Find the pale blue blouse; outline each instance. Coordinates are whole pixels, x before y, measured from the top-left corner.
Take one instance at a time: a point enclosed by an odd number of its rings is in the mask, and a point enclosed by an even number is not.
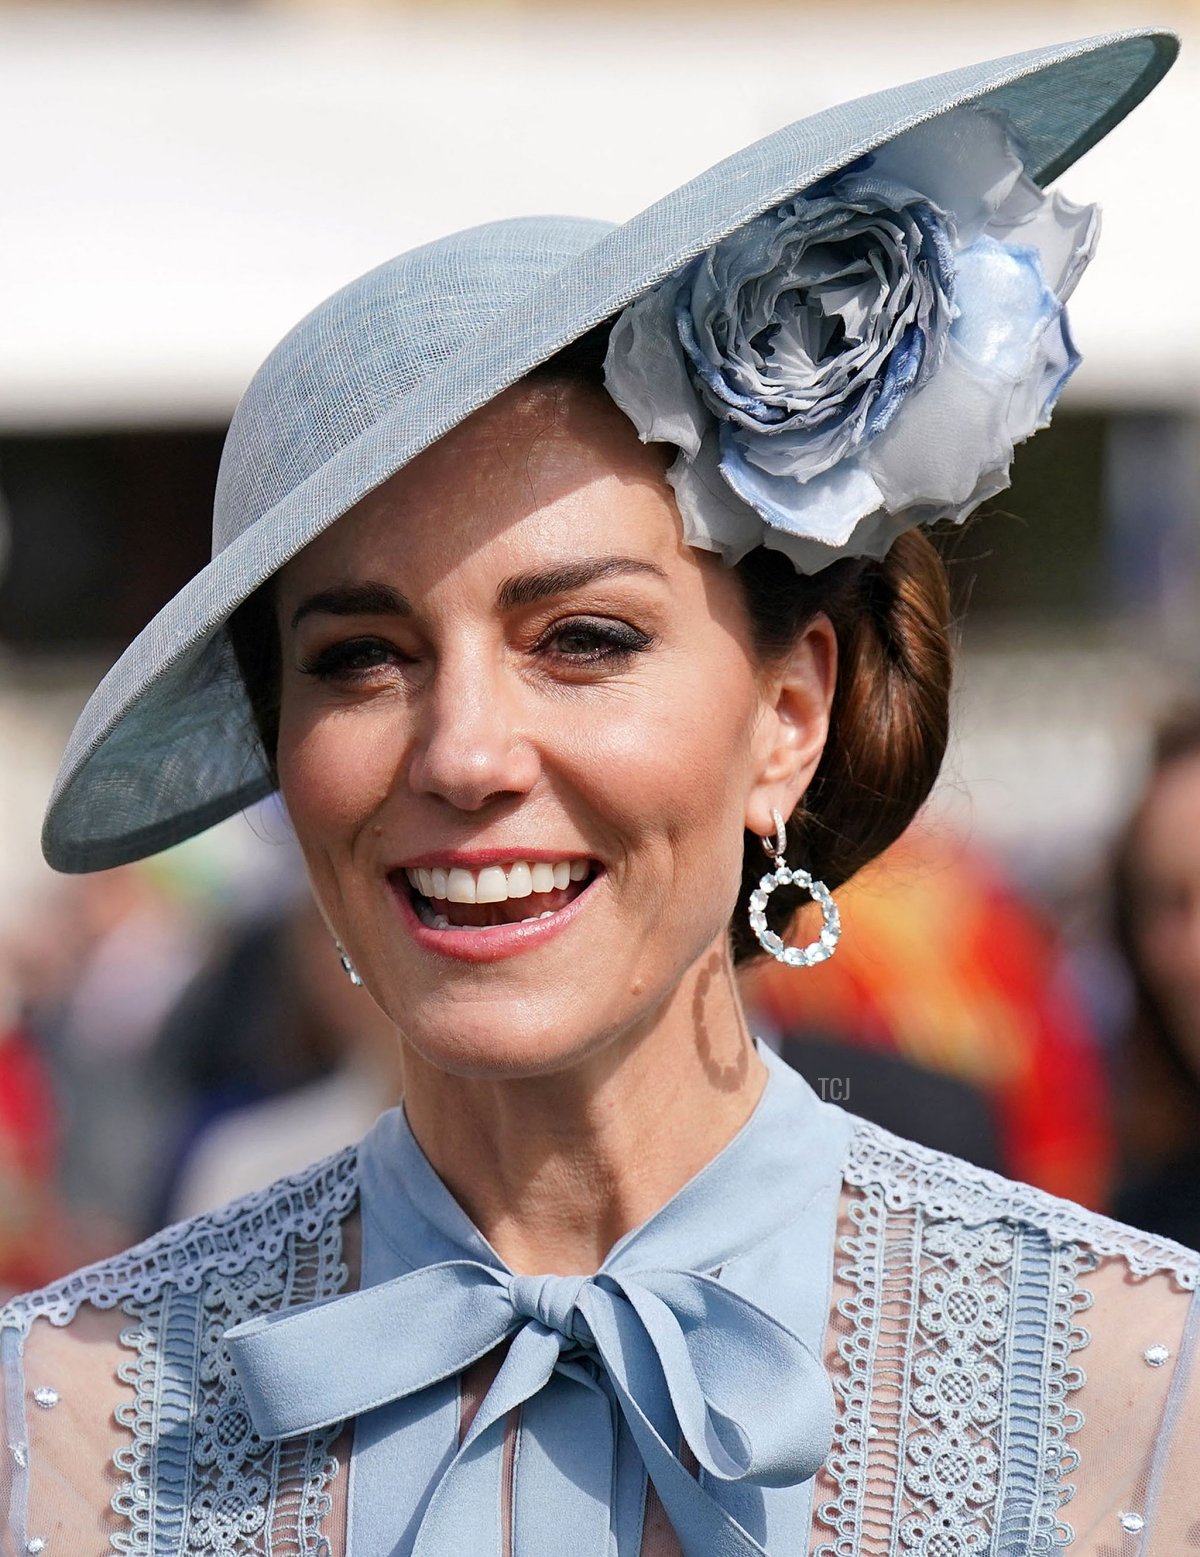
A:
[[[75,1381],[44,1376],[41,1325],[72,1326],[84,1305],[121,1312],[125,1355],[112,1396],[125,1438],[112,1463],[113,1553],[125,1557],[560,1557],[638,1557],[652,1483],[688,1557],[803,1557],[814,1534],[817,1557],[1025,1557],[1071,1547],[1076,1508],[1088,1519],[1086,1548],[1128,1557],[1175,1557],[1200,1547],[1200,1503],[1183,1468],[1200,1419],[1200,1254],[887,1133],[828,1102],[763,1048],[769,1079],[755,1112],[729,1146],[587,1277],[513,1275],[433,1173],[399,1109],[384,1115],[361,1146],[0,1309],[5,1439],[0,1454],[0,1550],[4,1557],[82,1557],[60,1540],[54,1489],[72,1476],[72,1445],[59,1441],[49,1468],[58,1403]],[[459,1376],[505,1341],[506,1358],[466,1432]],[[361,1212],[360,1289],[346,1293],[343,1227]],[[346,1529],[331,1527],[330,1486],[336,1476],[347,1489]],[[1086,1382],[1092,1317],[1104,1332],[1099,1373]],[[1102,1401],[1090,1463],[1083,1408]],[[1108,1296],[1089,1313],[1102,1276]]]
[[[505,1419],[521,1406],[513,1492],[514,1546],[529,1557],[562,1553],[561,1531],[571,1530],[573,1552],[638,1556],[648,1473],[687,1552],[721,1557],[778,1549],[787,1532],[809,1527],[813,1476],[831,1446],[835,1402],[822,1362],[842,1164],[851,1131],[847,1115],[823,1103],[798,1075],[766,1050],[768,1084],[750,1120],[729,1145],[657,1213],[617,1243],[594,1277],[516,1277],[488,1244],[434,1173],[398,1108],[386,1115],[364,1141],[359,1161],[364,1243],[362,1289],[289,1316],[263,1316],[236,1328],[227,1339],[259,1432],[278,1439],[358,1416],[351,1481],[348,1551],[436,1557],[500,1550]],[[460,1448],[457,1375],[508,1337],[512,1348]],[[678,1459],[684,1442],[701,1468],[695,1477]]]

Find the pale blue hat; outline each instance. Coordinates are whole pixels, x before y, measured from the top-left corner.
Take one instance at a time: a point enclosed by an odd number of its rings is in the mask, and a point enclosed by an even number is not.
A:
[[[1153,88],[1173,62],[1179,45],[1170,33],[1138,30],[1034,50],[904,85],[816,113],[740,151],[621,225],[581,218],[531,217],[487,224],[413,250],[361,277],[319,306],[280,343],[254,377],[233,418],[222,459],[215,504],[212,560],[149,624],[99,685],[76,725],[52,793],[42,836],[46,859],[63,872],[98,870],[135,860],[183,840],[269,794],[273,786],[223,623],[240,603],[340,515],[480,405],[739,227],[914,126],[966,105],[1002,110],[1024,150],[1028,174],[1044,186],[1098,141]]]

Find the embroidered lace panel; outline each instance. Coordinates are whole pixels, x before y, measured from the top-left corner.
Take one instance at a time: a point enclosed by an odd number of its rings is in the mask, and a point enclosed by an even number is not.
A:
[[[1055,1522],[1059,1501],[1070,1493],[1059,1481],[1078,1461],[1064,1439],[1080,1420],[1065,1402],[1082,1377],[1067,1361],[1087,1337],[1072,1321],[1087,1300],[1074,1281],[1084,1261],[1074,1246],[1055,1251],[1041,1233],[996,1222],[973,1228],[956,1221],[926,1222],[915,1207],[890,1211],[878,1186],[871,1185],[850,1206],[852,1230],[841,1242],[847,1261],[838,1272],[853,1293],[838,1305],[852,1329],[838,1344],[845,1370],[839,1379],[840,1411],[828,1472],[839,1494],[818,1511],[834,1538],[816,1548],[821,1557],[867,1557],[871,1554],[1019,1554],[1048,1552],[1071,1533]]]
[[[818,1506],[818,1519],[829,1534],[814,1547],[815,1557],[1027,1557],[1070,1543],[1075,1533],[1059,1512],[1072,1496],[1079,1455],[1067,1440],[1082,1426],[1082,1414],[1068,1402],[1086,1378],[1072,1358],[1091,1338],[1078,1318],[1093,1302],[1083,1281],[1105,1255],[1119,1255],[1138,1277],[1167,1270],[1181,1288],[1195,1289],[1200,1278],[1200,1254],[900,1138],[859,1120],[845,1169],[845,1183],[860,1192],[849,1204],[850,1227],[839,1240],[838,1361],[839,1421],[823,1481],[837,1491]]]
[[[131,1319],[120,1340],[134,1354],[118,1371],[134,1397],[116,1413],[131,1438],[113,1457],[120,1485],[111,1502],[125,1526],[111,1535],[111,1550],[125,1557],[325,1557],[328,1551],[320,1530],[329,1505],[327,1487],[336,1470],[329,1432],[269,1445],[254,1433],[221,1338],[228,1327],[257,1312],[332,1295],[345,1284],[341,1226],[356,1196],[355,1153],[347,1150],[317,1167],[204,1218],[169,1229],[126,1254],[13,1303],[0,1316],[0,1327],[22,1338],[39,1316],[58,1326],[68,1325],[85,1302],[101,1309],[118,1308]],[[25,1531],[19,1486],[12,1523],[20,1548],[38,1550],[39,1535]]]

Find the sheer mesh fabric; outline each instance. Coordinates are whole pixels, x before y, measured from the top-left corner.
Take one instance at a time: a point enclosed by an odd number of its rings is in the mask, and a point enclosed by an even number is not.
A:
[[[16,1380],[23,1395],[24,1434],[16,1434],[16,1412],[5,1412],[9,1451],[0,1474],[0,1511],[12,1507],[11,1489],[2,1478],[14,1468],[14,1435],[25,1443],[28,1478],[28,1519],[23,1533],[6,1520],[1,1557],[26,1557],[30,1547],[48,1557],[109,1557],[113,1553],[173,1550],[166,1520],[154,1532],[155,1545],[146,1547],[129,1505],[149,1502],[138,1496],[142,1481],[131,1482],[130,1472],[139,1460],[139,1366],[144,1360],[131,1315],[120,1308],[103,1310],[84,1302],[66,1325],[35,1321],[24,1340],[19,1367],[5,1354],[5,1384]],[[214,1478],[209,1489],[207,1529],[195,1545],[179,1545],[180,1553],[201,1549],[217,1557],[236,1552],[241,1557],[311,1557],[290,1537],[285,1506],[277,1523],[250,1509],[230,1469]],[[347,1427],[331,1446],[337,1469],[328,1484],[322,1531],[339,1532],[329,1557],[338,1557],[344,1546],[348,1464],[353,1432]],[[359,1216],[353,1212],[340,1221],[340,1255],[348,1286],[357,1286],[361,1247]],[[212,1423],[218,1443],[228,1452],[234,1450],[233,1434],[249,1427],[235,1414]],[[159,1399],[171,1390],[169,1375],[156,1380],[152,1391]],[[57,1398],[52,1406],[38,1405],[38,1392],[52,1388]],[[199,1457],[217,1458],[197,1433]],[[241,1286],[252,1290],[243,1272]],[[245,1480],[254,1488],[253,1472]]]
[[[44,1540],[46,1556],[97,1557],[112,1550],[112,1537],[126,1526],[111,1506],[122,1480],[113,1458],[130,1444],[130,1433],[118,1426],[114,1413],[120,1404],[132,1404],[132,1390],[117,1377],[130,1355],[118,1338],[127,1321],[121,1314],[84,1305],[70,1325],[61,1329],[44,1323],[35,1324],[24,1346],[24,1361],[30,1518],[26,1540]],[[34,1401],[36,1390],[54,1387],[60,1399],[52,1409],[39,1408]],[[4,1557],[24,1557],[16,1544],[4,1550]],[[13,1453],[10,1435],[9,1464]]]
[[[1200,1298],[1170,1270],[1133,1275],[1128,1258],[1050,1242],[1002,1219],[973,1226],[928,1212],[894,1188],[845,1188],[824,1356],[840,1406],[834,1448],[816,1481],[811,1528],[792,1550],[810,1557],[901,1557],[940,1551],[1015,1557],[1064,1549],[1091,1557],[1182,1557],[1200,1550],[1200,1487],[1190,1457],[1200,1437]],[[84,1301],[66,1324],[34,1319],[22,1344],[11,1327],[5,1337],[8,1453],[0,1470],[0,1508],[7,1508],[19,1477],[28,1476],[28,1522],[4,1528],[3,1557],[111,1557],[112,1553],[219,1557],[345,1557],[350,1432],[288,1462],[261,1455],[232,1405],[194,1385],[186,1441],[197,1462],[193,1508],[159,1509],[152,1545],[138,1505],[139,1488],[155,1487],[154,1457],[179,1451],[169,1434],[151,1452],[145,1442],[145,1415],[182,1381],[176,1366],[154,1372],[152,1352],[182,1356],[167,1336],[138,1340],[142,1299],[105,1310]],[[1039,1397],[1033,1413],[1020,1410],[1022,1320],[1014,1272],[1041,1263],[1053,1276],[1047,1336],[1028,1356]],[[339,1247],[324,1252],[327,1286],[356,1285],[358,1220],[348,1204],[330,1216]],[[677,1541],[651,1488],[647,1501],[641,1557],[679,1557]],[[314,1266],[326,1233],[314,1221],[280,1253],[277,1268]],[[460,1431],[465,1431],[499,1360],[494,1353],[462,1380]],[[175,1318],[200,1354],[218,1343],[185,1305]],[[253,1303],[265,1286],[262,1270],[252,1262],[230,1280]],[[1023,1494],[1020,1466],[1031,1453],[1040,1464],[1035,1508]],[[1034,1423],[1040,1436],[1024,1445],[1022,1423]],[[37,1390],[55,1390],[53,1405],[37,1405]],[[222,1306],[213,1311],[213,1331],[229,1319]],[[515,1448],[520,1416],[513,1414],[510,1454]]]
[[[1197,1364],[1197,1347],[1200,1340],[1200,1298],[1193,1294],[1179,1363],[1173,1372],[1171,1393],[1167,1405],[1167,1422],[1160,1431],[1160,1442],[1146,1495],[1149,1514],[1147,1554],[1151,1557],[1182,1557],[1200,1551],[1200,1491],[1197,1487],[1196,1449],[1200,1442],[1200,1368]]]
[[[1087,1376],[1074,1401],[1084,1420],[1072,1440],[1080,1456],[1075,1493],[1065,1511],[1076,1536],[1069,1550],[1101,1557],[1123,1557],[1127,1553],[1177,1557],[1200,1550],[1200,1490],[1193,1465],[1185,1472],[1184,1462],[1200,1443],[1200,1393],[1197,1388],[1194,1348],[1198,1294],[1180,1289],[1166,1273],[1134,1279],[1120,1259],[1108,1258],[1082,1280],[1094,1302],[1081,1316],[1091,1338],[1080,1359]]]

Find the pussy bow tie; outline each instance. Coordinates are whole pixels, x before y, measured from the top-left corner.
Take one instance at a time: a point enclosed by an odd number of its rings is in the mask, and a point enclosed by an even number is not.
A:
[[[720,1486],[793,1487],[816,1474],[830,1448],[834,1413],[831,1385],[819,1358],[789,1327],[712,1275],[646,1260],[679,1249],[681,1209],[690,1195],[717,1218],[733,1209],[719,1169],[742,1136],[675,1200],[618,1245],[595,1276],[525,1276],[512,1273],[465,1218],[469,1258],[442,1259],[334,1299],[254,1319],[231,1330],[226,1338],[257,1432],[269,1441],[316,1430],[432,1390],[512,1338],[501,1367],[466,1433],[437,1478],[414,1534],[396,1549],[427,1557],[490,1550],[499,1517],[498,1477],[508,1413],[521,1406],[522,1441],[512,1499],[513,1546],[516,1553],[570,1550],[582,1557],[606,1557],[613,1549],[609,1519],[623,1422],[688,1557],[760,1557],[767,1549],[724,1505]],[[756,1175],[760,1196],[749,1221],[758,1222],[778,1180]],[[744,1229],[727,1226],[715,1242],[731,1253]],[[430,1242],[446,1253],[446,1219]],[[699,1476],[679,1458],[686,1444]],[[771,1150],[757,1166],[771,1174]]]

